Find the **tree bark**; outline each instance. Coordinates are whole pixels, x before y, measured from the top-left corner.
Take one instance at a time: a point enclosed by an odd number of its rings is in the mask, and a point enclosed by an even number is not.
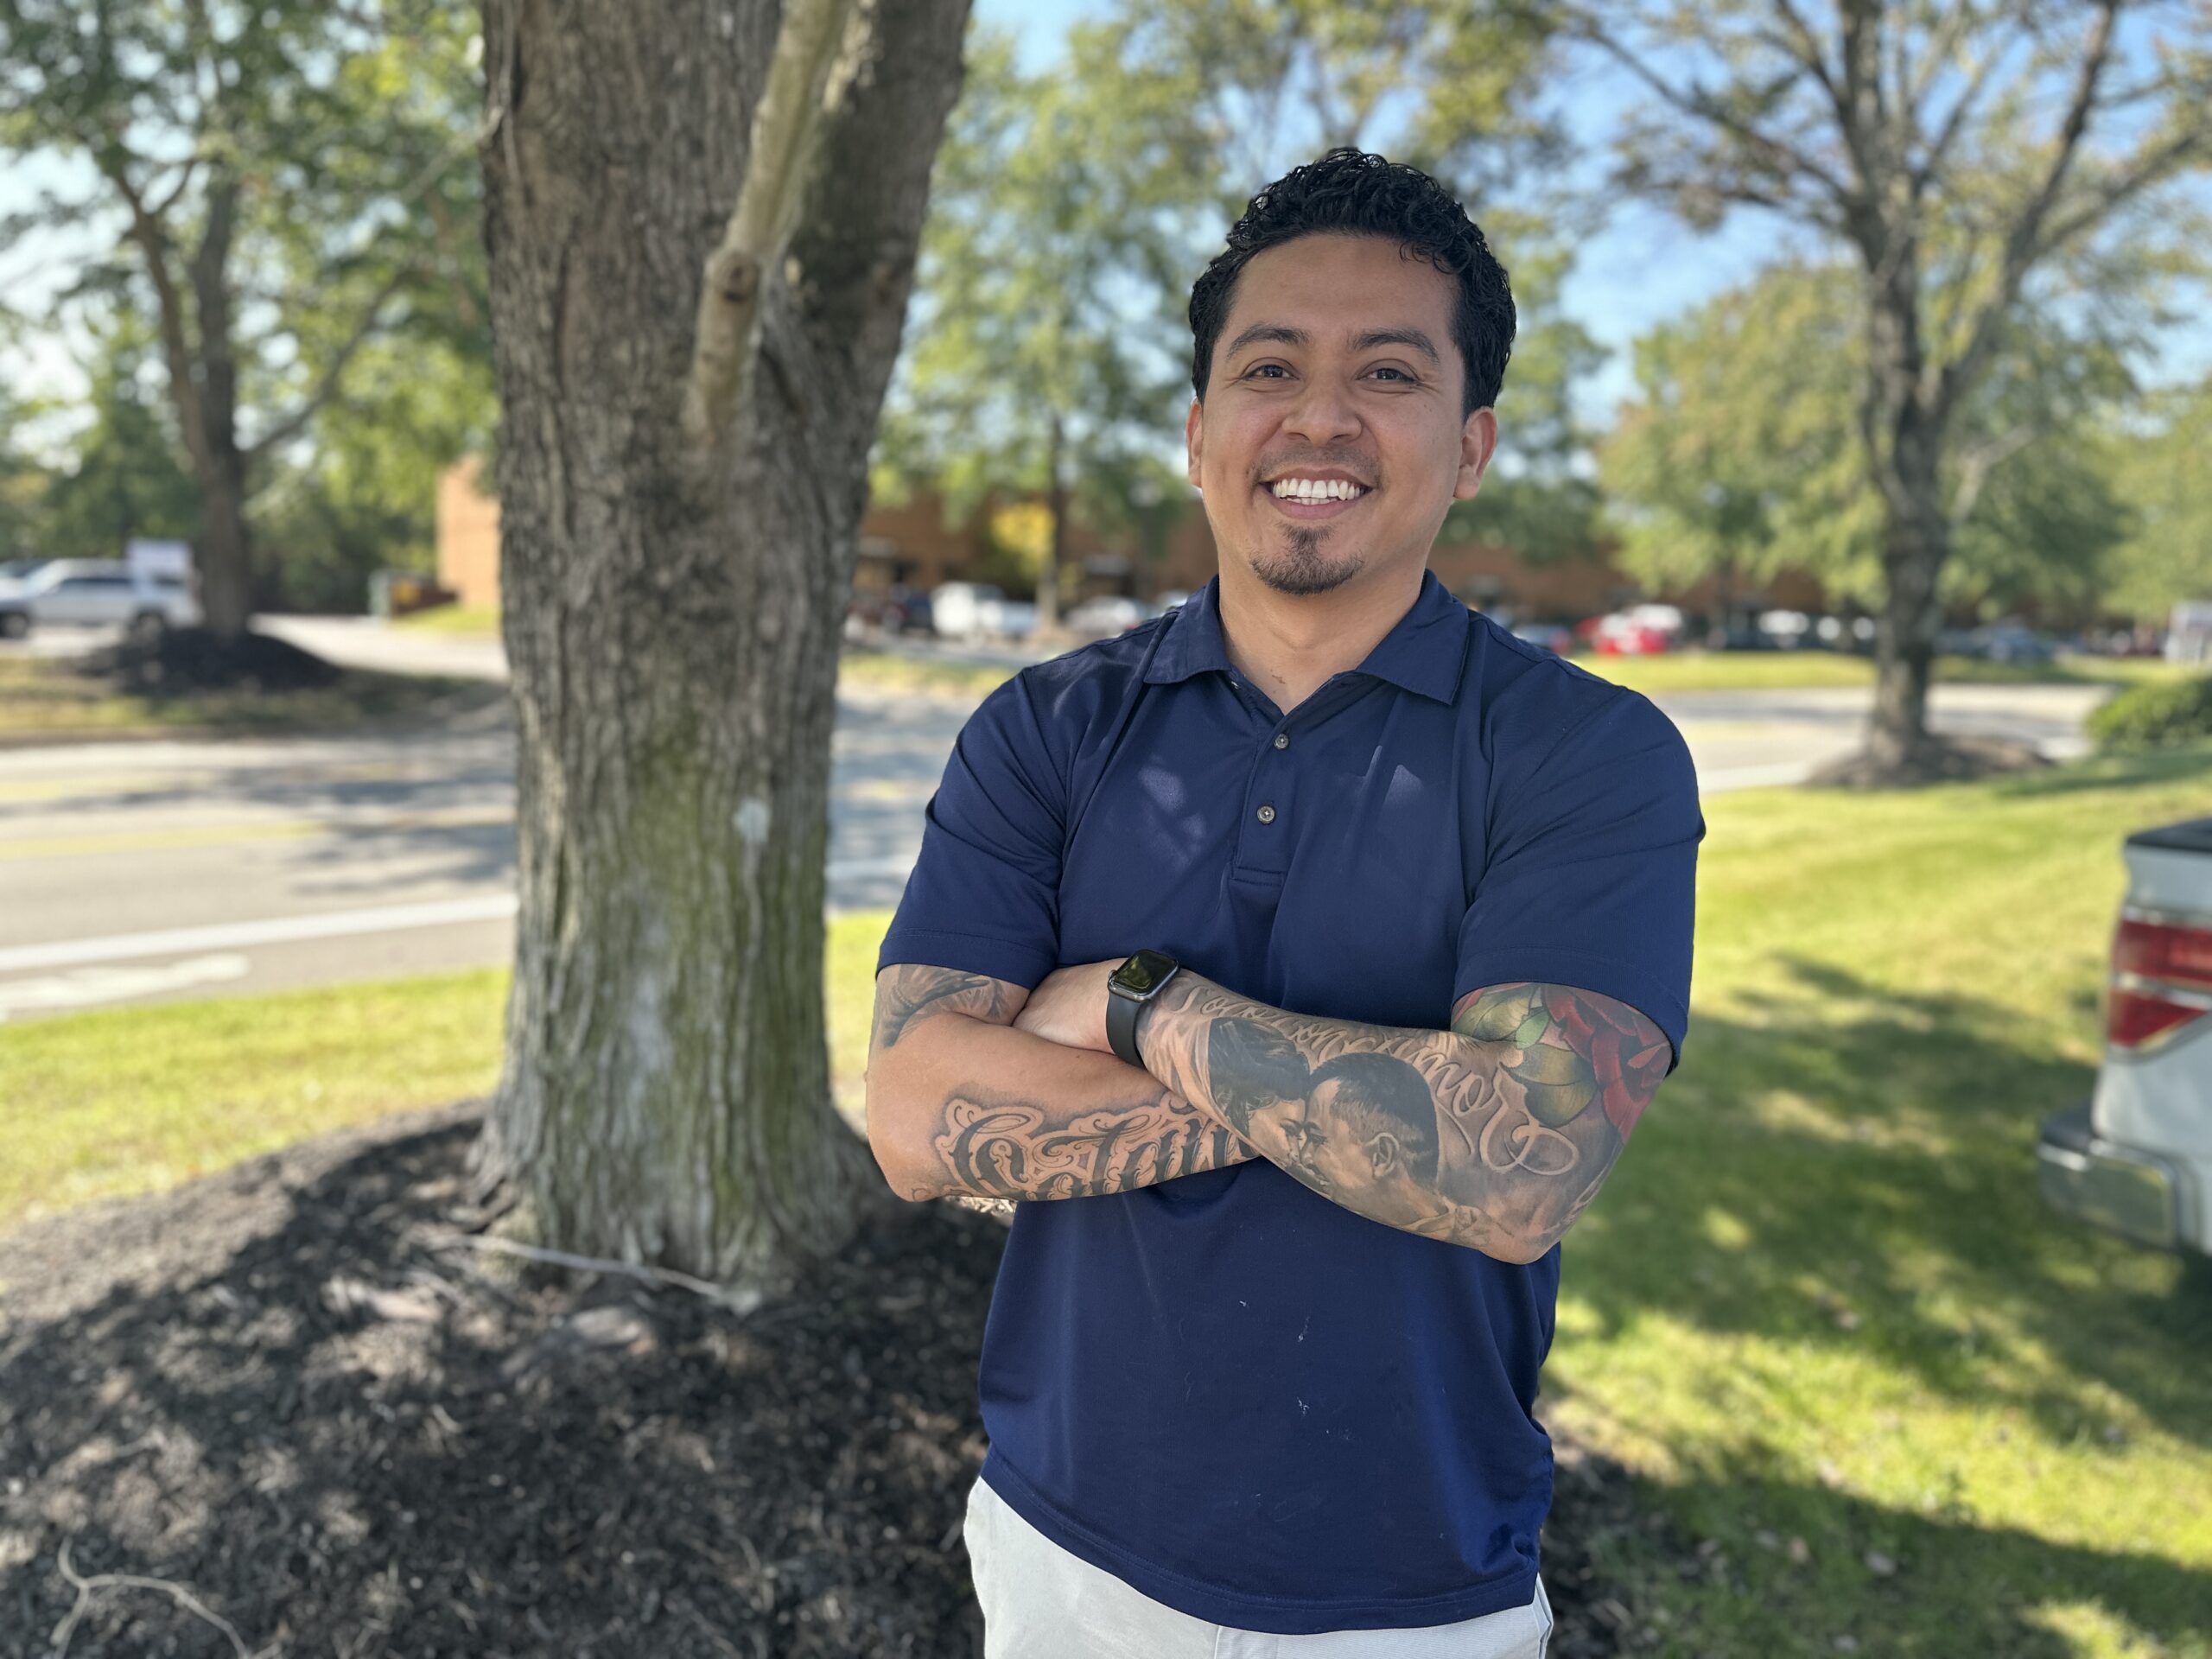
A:
[[[898,346],[933,155],[957,88],[967,0],[882,0],[846,38],[865,48],[831,77],[818,177],[780,269],[766,273],[757,353],[742,403],[702,462],[683,420],[703,273],[745,178],[752,119],[778,34],[774,0],[484,0],[491,134],[486,146],[490,292],[500,397],[503,626],[517,717],[520,913],[502,1084],[474,1159],[479,1191],[515,1181],[545,1243],[721,1281],[761,1281],[846,1237],[861,1194],[882,1188],[863,1144],[830,1109],[822,987],[829,753],[840,635],[875,421]]]
[[[1921,283],[1917,243],[1909,229],[1891,229],[1870,247],[1867,384],[1865,409],[1870,457],[1884,504],[1884,602],[1878,623],[1876,689],[1866,750],[1868,779],[1905,780],[1920,774],[1939,744],[1926,726],[1929,694],[1942,615],[1941,580],[1952,543],[1941,477],[1948,414],[1929,407],[1924,343],[1918,320]]]

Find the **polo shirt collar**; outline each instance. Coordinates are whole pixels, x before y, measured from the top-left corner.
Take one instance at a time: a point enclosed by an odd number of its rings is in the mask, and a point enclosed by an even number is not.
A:
[[[1427,570],[1414,603],[1355,671],[1438,702],[1451,702],[1457,692],[1471,613]],[[1147,683],[1173,683],[1210,671],[1230,671],[1219,614],[1219,579],[1217,575],[1180,607],[1166,626],[1165,634],[1144,676]]]

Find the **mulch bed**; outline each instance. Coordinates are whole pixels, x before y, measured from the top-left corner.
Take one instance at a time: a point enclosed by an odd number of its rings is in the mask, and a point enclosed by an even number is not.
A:
[[[84,654],[73,664],[77,673],[105,683],[113,690],[153,696],[177,696],[233,688],[271,693],[334,686],[342,677],[342,671],[320,656],[278,638],[251,632],[226,645],[204,628],[161,629],[149,635],[134,635]]]
[[[72,1211],[0,1239],[0,1656],[211,1656],[712,1657],[976,1655],[981,1638],[958,1525],[983,1448],[974,1372],[1003,1230],[992,1218],[941,1205],[885,1217],[789,1295],[743,1315],[697,1296],[439,1244],[432,1230],[451,1228],[481,1103],[467,1103],[309,1141],[160,1197]],[[1609,1535],[1646,1527],[1619,1472],[1566,1446],[1545,1566],[1562,1659],[1636,1647],[1624,1607],[1590,1567],[1590,1548]],[[73,1573],[159,1579],[198,1604],[147,1584],[73,1588],[60,1563]]]

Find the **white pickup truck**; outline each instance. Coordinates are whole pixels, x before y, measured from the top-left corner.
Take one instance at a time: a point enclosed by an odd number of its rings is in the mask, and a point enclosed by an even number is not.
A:
[[[2212,1257],[2212,817],[2138,832],[2124,843],[2130,884],[2115,931],[2107,991],[2107,1054],[2091,1099],[2044,1122],[2038,1148],[2039,1185],[2056,1208],[2143,1243]]]

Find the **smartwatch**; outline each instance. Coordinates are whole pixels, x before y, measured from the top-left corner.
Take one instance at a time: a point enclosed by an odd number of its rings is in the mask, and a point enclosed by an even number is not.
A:
[[[1114,1053],[1126,1063],[1141,1069],[1145,1065],[1135,1044],[1135,1030],[1139,1012],[1157,995],[1180,967],[1177,960],[1158,950],[1141,950],[1126,959],[1109,978],[1106,1028]]]

